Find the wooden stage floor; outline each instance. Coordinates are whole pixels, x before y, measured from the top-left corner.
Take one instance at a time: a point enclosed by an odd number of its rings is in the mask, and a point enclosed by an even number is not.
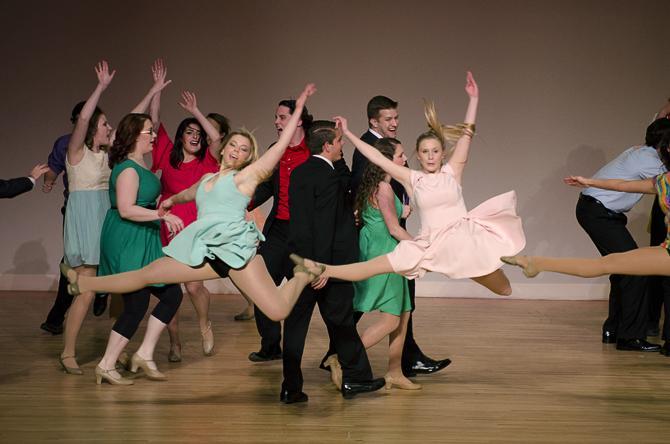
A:
[[[600,324],[606,312],[606,301],[590,302],[442,299],[419,298],[414,328],[419,344],[432,357],[451,357],[454,363],[438,374],[416,378],[424,387],[421,391],[384,390],[345,401],[330,383],[328,374],[316,367],[327,345],[327,335],[318,314],[314,316],[302,364],[309,403],[285,406],[277,401],[282,378],[280,362],[253,364],[246,359],[249,352],[259,349],[254,322],[233,322],[232,315],[244,306],[241,297],[233,295],[214,296],[212,303],[212,316],[216,341],[216,355],[203,357],[194,310],[185,298],[181,320],[184,360],[176,365],[167,363],[168,339],[165,332],[157,348],[156,361],[169,378],[168,382],[154,382],[141,378],[131,387],[95,386],[93,369],[105,346],[111,323],[108,318],[87,318],[79,338],[79,361],[86,375],[73,377],[60,372],[57,362],[63,336],[52,336],[38,329],[55,295],[44,292],[0,292],[0,441],[8,443],[41,442],[342,442],[459,442],[522,442],[667,443],[670,439],[670,359],[656,353],[617,352],[613,346],[600,344]],[[387,347],[382,343],[368,353],[376,376],[385,374]],[[128,350],[135,350],[144,330],[143,324]],[[373,320],[363,318],[362,327]]]

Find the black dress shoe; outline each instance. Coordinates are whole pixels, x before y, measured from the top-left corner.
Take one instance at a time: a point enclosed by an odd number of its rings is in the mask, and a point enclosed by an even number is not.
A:
[[[429,358],[424,360],[419,360],[411,364],[412,365],[408,368],[409,372],[415,375],[420,374],[429,374],[437,372],[447,367],[451,363],[450,359],[437,360],[433,360]]]
[[[105,311],[107,307],[107,303],[108,295],[106,294],[97,294],[94,299],[93,306],[93,312],[94,316],[101,316]]]
[[[265,362],[282,359],[282,355],[281,352],[266,353],[262,349],[258,352],[253,352],[249,354],[248,359],[253,362]]]
[[[343,382],[341,390],[343,398],[349,399],[361,393],[372,392],[380,389],[385,386],[385,378],[378,378],[371,380],[367,381],[351,382]]]
[[[607,344],[612,344],[617,342],[617,336],[616,332],[604,330],[602,334],[602,343]]]
[[[308,395],[303,392],[290,392],[286,390],[282,390],[280,394],[280,401],[283,403],[288,404],[304,402],[308,402]]]
[[[41,324],[40,328],[45,331],[50,333],[53,335],[59,335],[63,333],[63,325],[55,325],[45,322]]]
[[[662,347],[660,349],[660,353],[665,356],[669,356],[670,358],[670,341],[666,341]]]
[[[650,343],[644,339],[631,339],[625,340],[621,339],[617,341],[616,350],[630,351],[651,352],[660,352],[661,346],[657,344]]]

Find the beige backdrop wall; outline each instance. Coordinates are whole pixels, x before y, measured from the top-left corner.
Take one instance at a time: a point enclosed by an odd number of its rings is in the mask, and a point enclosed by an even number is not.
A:
[[[94,62],[105,57],[118,72],[100,104],[114,123],[135,104],[150,85],[150,64],[155,57],[165,57],[173,83],[163,95],[163,119],[171,134],[185,114],[176,104],[181,89],[196,90],[202,110],[225,113],[235,124],[255,129],[263,147],[274,140],[273,113],[277,101],[296,94],[307,80],[316,82],[320,90],[308,106],[317,117],[348,116],[354,129],[362,133],[366,125],[364,109],[369,97],[382,93],[400,101],[401,125],[399,135],[411,152],[416,135],[424,129],[420,98],[435,98],[443,121],[460,122],[467,101],[463,88],[465,70],[473,70],[482,90],[477,134],[464,180],[465,199],[470,208],[494,194],[515,188],[528,240],[527,253],[596,257],[597,251],[573,218],[577,191],[562,185],[561,178],[570,173],[588,175],[630,145],[641,143],[646,125],[670,93],[667,41],[670,4],[660,1],[251,1],[121,1],[111,2],[69,1],[3,2],[0,18],[1,92],[0,146],[3,154],[0,178],[26,174],[34,163],[45,160],[55,138],[70,131],[68,119],[72,105],[87,96],[95,86]],[[52,287],[62,251],[60,187],[48,196],[37,190],[13,200],[0,201],[2,216],[0,271],[0,289],[40,289]],[[606,279],[585,281],[548,274],[528,282],[517,270],[508,270],[518,298],[597,298],[605,296]],[[467,281],[450,281],[431,273],[418,284],[419,295],[484,297],[487,293]],[[631,213],[629,225],[641,245],[649,240],[645,230],[650,201],[649,197]],[[410,222],[411,231],[418,229],[418,220]]]

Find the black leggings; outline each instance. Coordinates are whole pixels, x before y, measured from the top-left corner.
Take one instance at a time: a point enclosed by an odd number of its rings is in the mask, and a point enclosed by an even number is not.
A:
[[[163,323],[168,324],[172,319],[176,313],[182,301],[183,295],[180,284],[171,284],[161,287],[146,287],[137,291],[123,294],[124,306],[123,311],[114,325],[113,330],[124,337],[130,340],[136,331],[148,308],[151,293],[159,299],[159,303],[154,308],[152,315]]]

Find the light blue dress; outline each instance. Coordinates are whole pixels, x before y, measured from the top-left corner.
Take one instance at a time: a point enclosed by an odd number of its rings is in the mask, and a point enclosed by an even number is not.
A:
[[[174,238],[163,250],[165,254],[183,263],[193,267],[202,265],[206,258],[213,259],[218,258],[234,269],[242,268],[255,256],[259,243],[265,239],[254,222],[245,220],[245,212],[251,197],[241,194],[234,182],[234,172],[222,176],[215,174],[205,178],[196,190],[197,220],[189,225]],[[206,185],[214,180],[212,188],[207,192]]]

